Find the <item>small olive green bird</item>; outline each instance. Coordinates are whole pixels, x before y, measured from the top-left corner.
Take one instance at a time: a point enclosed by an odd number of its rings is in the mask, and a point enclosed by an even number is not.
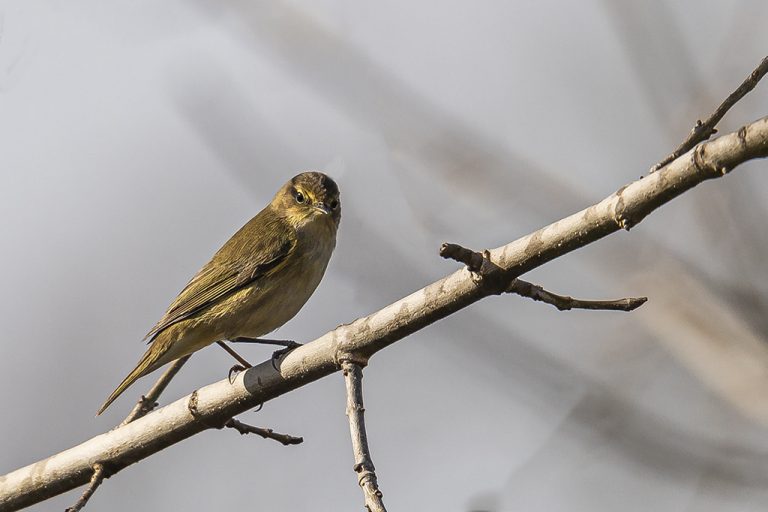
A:
[[[229,239],[213,257],[188,283],[158,322],[145,337],[151,344],[135,368],[120,384],[96,413],[101,414],[114,400],[139,378],[170,362],[222,340],[252,341],[278,328],[295,316],[317,287],[325,271],[335,246],[341,211],[338,186],[331,178],[321,172],[305,172],[294,177],[280,189],[269,204]]]

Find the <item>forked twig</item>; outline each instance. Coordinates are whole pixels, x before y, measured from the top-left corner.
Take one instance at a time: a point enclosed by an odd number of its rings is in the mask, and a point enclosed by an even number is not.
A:
[[[665,166],[682,155],[701,142],[708,139],[717,132],[715,127],[733,105],[734,105],[753,89],[768,71],[768,57],[765,57],[761,62],[740,85],[734,92],[730,94],[704,122],[698,120],[688,136],[672,153],[656,164],[650,170],[651,173]]]
[[[502,270],[491,262],[487,251],[483,254],[463,247],[457,244],[446,244],[441,245],[440,254],[443,258],[454,260],[465,264],[471,272],[477,274],[480,280],[490,280],[502,281],[492,284],[500,293],[513,293],[552,305],[561,311],[573,309],[604,310],[631,311],[639,307],[647,301],[647,297],[634,297],[611,300],[585,300],[557,294],[549,291],[538,285],[516,278],[505,276]]]

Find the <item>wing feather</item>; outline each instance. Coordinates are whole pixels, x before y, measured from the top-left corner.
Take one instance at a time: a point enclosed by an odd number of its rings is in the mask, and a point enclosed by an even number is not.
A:
[[[166,328],[206,310],[231,294],[251,284],[280,266],[296,247],[295,231],[285,221],[274,214],[267,207],[238,231],[190,281],[167,310],[165,314],[146,336],[150,341]]]

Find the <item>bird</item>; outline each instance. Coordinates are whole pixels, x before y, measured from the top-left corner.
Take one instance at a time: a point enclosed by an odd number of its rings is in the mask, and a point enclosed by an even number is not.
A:
[[[279,189],[269,204],[234,234],[196,274],[173,301],[163,316],[145,337],[149,346],[136,366],[111,394],[97,412],[97,417],[136,380],[175,360],[217,342],[237,357],[222,341],[247,341],[273,343],[291,346],[296,343],[258,339],[287,322],[296,315],[319,285],[335,247],[341,212],[339,188],[333,179],[321,172],[309,171],[294,176]]]

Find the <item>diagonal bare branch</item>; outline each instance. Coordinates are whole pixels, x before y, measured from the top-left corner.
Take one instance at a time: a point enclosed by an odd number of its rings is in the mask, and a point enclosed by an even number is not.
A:
[[[341,361],[352,358],[361,361],[401,339],[497,291],[474,280],[468,269],[461,269],[368,316],[343,325],[286,355],[277,368],[267,361],[238,375],[233,384],[226,379],[197,390],[190,395],[134,421],[58,454],[0,477],[0,512],[30,505],[87,482],[95,462],[105,464],[112,473],[215,425],[221,425],[237,414],[339,370]],[[515,277],[622,229],[630,229],[656,209],[704,181],[722,176],[747,160],[768,157],[768,120],[767,116],[745,126],[738,131],[701,144],[655,173],[625,186],[598,203],[506,245],[490,251],[490,260],[509,277]]]

